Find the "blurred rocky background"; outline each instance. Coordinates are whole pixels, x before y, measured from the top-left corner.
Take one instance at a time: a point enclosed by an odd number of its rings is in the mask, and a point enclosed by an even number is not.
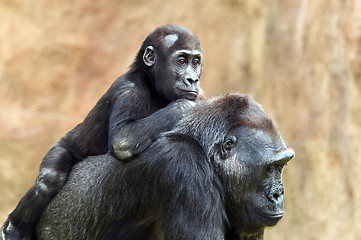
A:
[[[285,138],[297,153],[296,158],[289,163],[284,174],[286,189],[285,216],[277,226],[266,231],[266,239],[294,239],[311,240],[361,239],[361,0],[211,0],[207,1],[119,0],[78,1],[64,0],[0,0],[0,224],[4,221],[19,200],[35,180],[41,160],[52,144],[83,119],[96,102],[118,76],[127,70],[146,35],[157,26],[172,23],[184,25],[198,35],[202,43],[205,59],[201,86],[208,97],[235,91],[250,93],[276,121]]]

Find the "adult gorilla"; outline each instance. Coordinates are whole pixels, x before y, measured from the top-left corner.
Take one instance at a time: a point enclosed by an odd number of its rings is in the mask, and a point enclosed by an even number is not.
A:
[[[4,224],[2,235],[4,239],[31,239],[34,227],[44,209],[66,182],[69,173],[74,165],[88,156],[104,154],[109,151],[120,160],[127,160],[144,151],[160,133],[170,130],[182,115],[194,104],[190,101],[197,99],[200,90],[199,83],[202,70],[202,55],[200,42],[196,36],[186,28],[175,25],[165,25],[154,30],[144,41],[129,71],[118,78],[101,98],[83,121],[58,141],[44,157],[36,183],[26,194]]]
[[[223,97],[198,103],[190,112],[188,116],[181,120],[174,130],[163,134],[144,152],[130,162],[117,161],[110,155],[106,155],[91,157],[77,165],[72,172],[66,185],[48,207],[37,226],[38,239],[186,239],[262,239],[264,227],[274,225],[283,217],[283,202],[284,190],[281,179],[281,174],[284,166],[294,156],[294,152],[287,147],[272,121],[249,96],[232,94]]]

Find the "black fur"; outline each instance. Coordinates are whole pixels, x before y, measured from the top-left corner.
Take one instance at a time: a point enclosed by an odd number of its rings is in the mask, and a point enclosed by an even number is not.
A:
[[[145,40],[128,72],[118,78],[100,99],[84,120],[56,143],[44,157],[36,183],[26,194],[4,224],[3,233],[6,239],[31,239],[34,227],[44,209],[66,182],[69,173],[75,164],[89,156],[104,154],[109,152],[121,160],[128,160],[145,150],[156,138],[162,132],[170,130],[182,115],[188,111],[199,92],[199,80],[201,73],[201,48],[200,43],[196,36],[188,30],[180,26],[172,25],[167,25],[155,29]],[[176,58],[170,58],[180,50],[197,51],[197,55],[184,55],[190,62],[182,65],[178,63]],[[168,34],[177,34],[178,40],[168,48],[164,39]],[[144,54],[148,47],[148,56]],[[132,177],[137,178],[136,173]]]
[[[279,186],[281,174],[279,170],[293,155],[293,151],[287,148],[271,120],[253,100],[247,96],[234,94],[215,99],[199,102],[177,125],[172,131],[163,134],[144,152],[129,162],[116,161],[110,154],[92,157],[76,165],[67,183],[60,193],[56,196],[43,215],[37,227],[38,239],[117,239],[130,240],[155,239],[180,240],[205,239],[250,240],[263,239],[263,230],[265,226],[271,226],[277,223],[280,218],[264,214],[274,214],[283,211],[283,192],[276,196],[275,191],[284,189]]]

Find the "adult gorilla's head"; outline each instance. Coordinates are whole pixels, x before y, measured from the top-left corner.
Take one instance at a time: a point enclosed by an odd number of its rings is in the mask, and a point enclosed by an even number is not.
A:
[[[138,72],[144,72],[151,84],[159,95],[170,101],[174,101],[178,99],[183,99],[194,100],[199,95],[200,91],[199,81],[202,73],[202,63],[203,59],[201,45],[197,37],[190,31],[182,26],[174,25],[166,25],[157,28],[147,36],[140,49],[132,66],[132,69]]]
[[[242,234],[262,234],[264,226],[274,226],[283,216],[283,209],[284,189],[281,176],[284,167],[294,156],[294,151],[287,146],[272,120],[252,98],[246,95],[230,94],[230,95],[200,104],[194,107],[187,118],[180,122],[176,130],[191,135],[202,144],[207,153],[208,157],[215,167],[217,174],[222,181],[225,192],[225,207],[231,228]]]

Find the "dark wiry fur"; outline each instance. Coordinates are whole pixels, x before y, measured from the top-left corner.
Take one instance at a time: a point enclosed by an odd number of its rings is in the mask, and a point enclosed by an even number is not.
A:
[[[37,232],[40,239],[139,239],[186,239],[205,239],[250,240],[263,239],[263,226],[251,234],[240,231],[227,215],[227,197],[233,189],[225,187],[224,173],[220,173],[213,161],[217,154],[216,148],[234,128],[241,126],[259,129],[276,134],[277,132],[271,120],[251,98],[245,95],[231,94],[223,97],[198,103],[187,116],[180,121],[174,130],[163,134],[144,152],[131,162],[126,163],[117,161],[109,155],[92,157],[77,165],[72,172],[67,184],[49,206],[37,226]]]
[[[171,130],[175,123],[191,106],[185,99],[194,100],[177,94],[174,90],[176,87],[174,82],[182,83],[187,76],[176,75],[168,69],[169,55],[175,49],[188,49],[201,51],[200,43],[196,36],[188,30],[180,26],[172,25],[167,25],[158,28],[147,37],[138,53],[136,58],[129,71],[118,78],[101,98],[83,121],[58,141],[44,157],[36,183],[23,198],[4,224],[3,232],[7,239],[16,239],[20,238],[31,239],[34,227],[42,212],[53,197],[65,184],[69,173],[74,165],[88,156],[103,154],[109,152],[113,153],[121,160],[129,159],[133,156],[145,150],[157,136],[160,132]],[[143,61],[144,50],[148,46],[153,46],[157,60],[154,65],[146,66]],[[165,47],[164,36],[171,33],[176,33],[179,38],[169,49]],[[195,85],[191,90],[198,90],[199,79],[194,79]]]

